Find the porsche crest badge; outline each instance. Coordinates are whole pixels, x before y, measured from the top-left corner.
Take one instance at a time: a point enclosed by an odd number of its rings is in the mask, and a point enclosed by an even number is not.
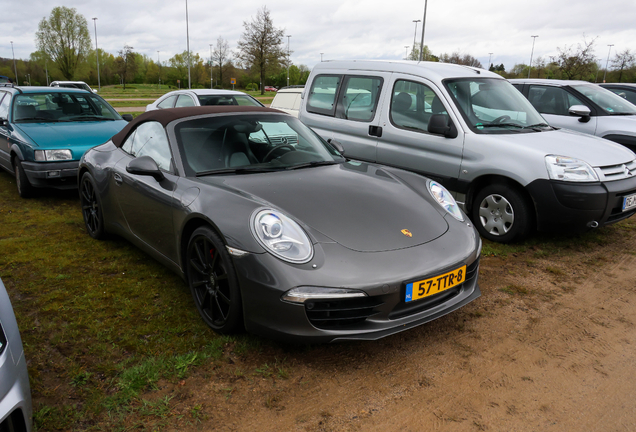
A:
[[[401,230],[402,234],[403,234],[408,237],[412,237],[413,236],[411,232],[407,229],[403,229]]]

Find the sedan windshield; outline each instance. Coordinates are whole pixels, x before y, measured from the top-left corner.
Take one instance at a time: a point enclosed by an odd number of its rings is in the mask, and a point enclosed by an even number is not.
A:
[[[485,78],[466,78],[462,79],[445,80],[445,84],[462,115],[472,130],[477,133],[512,133],[525,130],[532,131],[539,127],[549,127],[547,123],[526,98],[507,81],[499,79]]]
[[[92,93],[68,93],[53,92],[49,93],[28,93],[17,95],[13,105],[13,121],[17,123],[41,122],[108,121],[121,120],[119,114],[106,102],[100,97]]]
[[[248,95],[197,95],[200,102],[201,106],[231,105],[254,106],[265,106],[257,100]]]
[[[631,115],[636,114],[636,107],[621,97],[610,91],[599,86],[588,84],[578,84],[574,85],[571,85],[571,87],[590,99],[603,109],[607,113],[613,115]]]
[[[241,114],[237,115],[213,116],[179,122],[174,128],[181,156],[188,176],[196,176],[233,173],[238,174],[307,168],[329,164],[341,163],[345,160],[335,149],[297,119],[288,115],[270,114]]]

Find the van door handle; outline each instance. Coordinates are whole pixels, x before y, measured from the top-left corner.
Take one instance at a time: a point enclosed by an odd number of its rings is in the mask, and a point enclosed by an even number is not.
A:
[[[369,135],[372,136],[381,137],[382,135],[382,127],[378,126],[369,126]]]
[[[120,174],[116,173],[114,173],[113,177],[115,181],[118,185],[121,185],[123,182],[123,180]]]

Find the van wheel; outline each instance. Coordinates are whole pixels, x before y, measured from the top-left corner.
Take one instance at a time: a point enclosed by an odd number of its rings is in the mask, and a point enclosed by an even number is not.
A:
[[[493,184],[482,189],[476,195],[472,207],[472,219],[481,236],[491,241],[502,243],[509,243],[525,239],[530,233],[532,229],[532,208],[528,203],[525,197],[516,189],[504,184]]]
[[[15,176],[17,189],[19,194],[23,198],[29,198],[33,196],[34,192],[34,188],[30,183],[28,179],[20,161],[17,157],[14,157],[13,163],[14,167]]]

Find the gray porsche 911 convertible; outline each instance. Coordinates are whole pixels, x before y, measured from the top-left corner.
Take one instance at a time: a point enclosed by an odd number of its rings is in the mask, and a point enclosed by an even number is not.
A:
[[[110,233],[122,236],[183,277],[189,285],[196,306],[206,324],[221,334],[242,330],[288,341],[317,342],[376,339],[420,325],[453,311],[479,297],[478,274],[481,239],[447,190],[435,181],[402,170],[345,159],[337,142],[327,143],[297,119],[273,109],[243,106],[164,109],[140,115],[109,141],[84,153],[78,173],[81,204],[87,232],[98,240]]]

